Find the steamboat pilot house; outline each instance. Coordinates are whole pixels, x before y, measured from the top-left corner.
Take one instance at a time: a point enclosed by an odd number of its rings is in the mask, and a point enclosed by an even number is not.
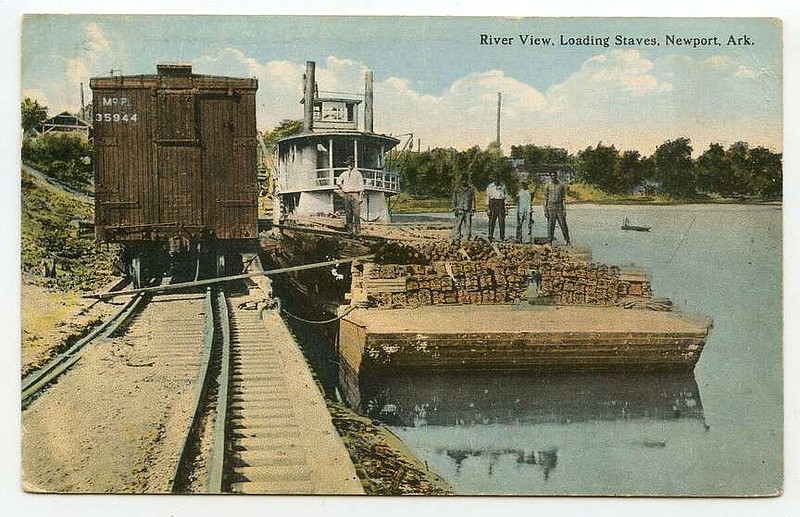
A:
[[[344,202],[336,192],[339,175],[347,168],[348,158],[353,158],[364,179],[365,187],[361,216],[363,221],[389,221],[388,198],[399,193],[399,174],[386,169],[385,155],[400,142],[397,138],[373,132],[372,72],[367,70],[364,100],[364,128],[360,131],[358,122],[361,99],[341,97],[320,97],[317,91],[314,76],[314,62],[308,62],[304,81],[304,125],[301,133],[279,140],[276,147],[277,180],[276,191],[284,217],[344,213]]]

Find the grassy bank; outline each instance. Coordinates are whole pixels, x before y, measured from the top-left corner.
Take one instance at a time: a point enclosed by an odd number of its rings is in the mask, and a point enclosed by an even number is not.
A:
[[[674,198],[662,194],[648,195],[626,195],[610,194],[602,191],[593,186],[579,183],[569,184],[567,199],[568,203],[620,204],[629,205],[653,205],[706,204],[749,204],[780,203],[780,200],[745,199],[738,198],[725,198],[718,196],[700,196],[689,199]],[[390,204],[393,213],[444,213],[452,211],[452,201],[450,197],[430,198],[402,193],[391,199]],[[476,192],[476,211],[480,212],[485,210],[485,202],[484,197],[480,192]],[[540,186],[534,194],[532,201],[535,207],[541,205],[544,187]]]
[[[39,180],[23,171],[21,178],[21,266],[24,281],[44,287],[64,291],[86,291],[93,290],[109,282],[112,277],[112,265],[116,251],[110,247],[96,250],[92,231],[81,233],[72,221],[93,219],[93,206],[40,184]],[[44,275],[43,262],[55,262],[55,275],[49,277]]]

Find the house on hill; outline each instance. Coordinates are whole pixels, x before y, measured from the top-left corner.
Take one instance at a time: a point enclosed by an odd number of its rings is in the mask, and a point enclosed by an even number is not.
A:
[[[34,132],[37,136],[56,132],[65,133],[75,133],[81,136],[87,140],[91,138],[92,132],[92,124],[78,116],[69,113],[65,111],[46,120],[34,128]]]

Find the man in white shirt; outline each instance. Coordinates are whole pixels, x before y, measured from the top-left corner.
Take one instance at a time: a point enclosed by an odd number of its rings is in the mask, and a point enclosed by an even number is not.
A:
[[[516,231],[516,243],[530,243],[532,238],[533,214],[531,202],[532,198],[532,194],[528,188],[528,181],[523,181],[518,196],[516,215],[517,222]]]
[[[489,184],[486,190],[486,199],[487,213],[489,220],[489,241],[494,241],[494,235],[495,225],[499,223],[499,235],[501,241],[505,240],[505,218],[506,214],[505,203],[505,199],[507,195],[507,191],[499,173],[495,173],[493,182]]]
[[[354,159],[351,157],[347,159],[347,169],[339,175],[337,183],[340,195],[344,198],[346,218],[346,229],[349,234],[357,236],[360,232],[360,225],[361,219],[360,214],[365,185],[363,177],[359,170],[354,165]]]

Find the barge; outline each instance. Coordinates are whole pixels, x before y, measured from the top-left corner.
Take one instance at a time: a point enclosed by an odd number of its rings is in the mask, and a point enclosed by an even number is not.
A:
[[[306,219],[281,227],[283,263],[323,260],[332,250],[343,256],[374,254],[374,258],[358,261],[332,271],[307,271],[292,278],[308,311],[304,316],[339,317],[338,329],[330,329],[339,363],[339,386],[347,402],[358,409],[363,403],[363,386],[369,380],[398,372],[443,371],[624,372],[691,372],[699,359],[713,323],[709,317],[672,310],[670,300],[652,296],[649,273],[641,268],[609,266],[592,262],[590,251],[540,245],[492,244],[479,239],[456,246],[445,239],[446,230],[367,224],[363,235],[353,238],[335,229],[335,219]]]
[[[637,268],[598,264],[591,260],[591,250],[542,244],[492,243],[479,238],[455,244],[450,242],[449,229],[438,226],[391,224],[387,199],[399,191],[398,174],[384,169],[386,153],[398,142],[392,137],[373,133],[371,75],[367,75],[365,131],[359,131],[356,119],[359,101],[318,97],[313,64],[309,61],[305,78],[305,131],[278,141],[276,181],[280,216],[262,249],[271,249],[272,260],[280,267],[327,261],[337,257],[370,256],[329,270],[297,271],[284,282],[296,293],[285,305],[299,311],[304,319],[339,323],[322,329],[336,348],[339,386],[351,407],[362,407],[362,389],[366,379],[395,372],[431,371],[587,371],[592,372],[645,371],[691,371],[698,360],[713,322],[708,317],[672,311],[671,300],[653,297],[648,271]],[[366,180],[366,198],[361,235],[352,236],[345,233],[334,189],[345,159],[353,155]]]

